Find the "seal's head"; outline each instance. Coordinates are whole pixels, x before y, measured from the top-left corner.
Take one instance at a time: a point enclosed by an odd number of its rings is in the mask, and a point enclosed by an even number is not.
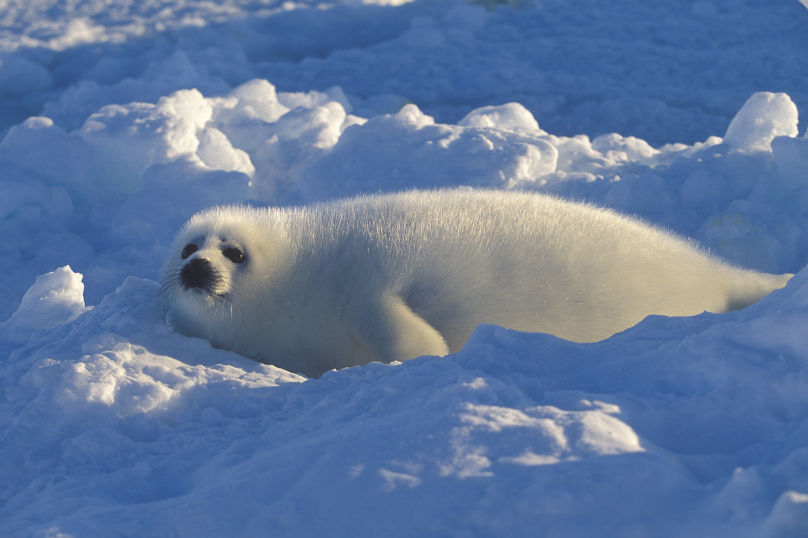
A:
[[[269,280],[278,273],[285,257],[283,250],[283,226],[274,222],[269,211],[243,207],[221,207],[202,212],[194,216],[178,234],[171,253],[162,269],[159,296],[170,329],[187,335],[204,337],[221,347],[232,332],[232,324],[243,324],[259,305],[254,304],[257,298],[267,296],[265,290]]]
[[[187,237],[187,233],[180,234],[174,255],[171,256],[165,268],[159,295],[164,304],[184,299],[203,301],[210,307],[219,302],[232,303],[233,294],[237,292],[238,271],[248,260],[245,247],[239,242],[221,233],[210,233],[214,230],[196,230],[204,233],[198,233],[191,237]]]
[[[229,265],[227,261],[236,266],[246,263],[247,258],[243,247],[231,245],[225,238],[219,238],[219,248],[210,248],[211,238],[207,237],[201,237],[185,244],[180,253],[180,259],[185,262],[167,274],[160,293],[177,292],[177,286],[182,291],[191,291],[221,298],[225,300],[229,299],[232,286],[231,278],[236,268]],[[200,242],[206,247],[207,252],[200,253]],[[220,256],[226,260],[219,260]]]

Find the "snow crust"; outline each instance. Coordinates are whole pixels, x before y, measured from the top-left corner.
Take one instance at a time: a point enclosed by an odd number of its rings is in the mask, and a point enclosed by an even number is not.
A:
[[[168,536],[546,536],[801,537],[808,534],[808,169],[808,138],[798,116],[807,107],[808,11],[798,2],[612,2],[607,10],[598,2],[261,1],[58,2],[8,0],[0,16],[0,383],[0,535],[15,537]],[[613,208],[678,232],[739,266],[796,275],[785,288],[739,312],[683,318],[652,317],[601,343],[578,345],[553,337],[481,325],[461,352],[446,357],[345,369],[313,381],[170,332],[156,305],[157,272],[180,225],[199,209],[221,204],[294,205],[364,193],[448,187],[535,190]]]

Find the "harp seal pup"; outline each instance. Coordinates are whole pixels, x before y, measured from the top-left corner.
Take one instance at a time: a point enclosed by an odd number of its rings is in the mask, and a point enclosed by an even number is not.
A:
[[[460,350],[478,323],[492,323],[516,330],[545,332],[577,342],[598,341],[635,324],[650,314],[681,316],[743,308],[783,285],[793,275],[771,275],[737,268],[711,257],[684,240],[639,221],[608,210],[531,193],[455,190],[366,196],[297,208],[218,207],[195,214],[180,232],[163,270],[160,295],[171,330],[209,340],[213,345],[314,378],[329,370],[378,361],[402,361],[424,355],[443,355]]]

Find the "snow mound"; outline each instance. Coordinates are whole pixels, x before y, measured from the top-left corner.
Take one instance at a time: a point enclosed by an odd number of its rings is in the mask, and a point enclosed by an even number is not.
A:
[[[38,277],[35,283],[25,294],[20,305],[9,320],[0,325],[0,343],[26,343],[35,331],[47,331],[73,320],[88,310],[84,303],[82,275],[72,271],[68,265],[55,271]]]
[[[741,151],[771,151],[771,141],[778,136],[796,137],[798,133],[798,111],[796,106],[786,94],[775,94],[768,92],[759,92],[750,97],[731,122],[724,136],[724,141],[730,148]]]

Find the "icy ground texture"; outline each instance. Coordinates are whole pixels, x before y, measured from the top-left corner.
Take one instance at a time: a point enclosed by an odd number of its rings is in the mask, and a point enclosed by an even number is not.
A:
[[[539,526],[549,535],[586,536],[608,527],[615,535],[692,536],[800,536],[808,526],[808,273],[799,273],[788,286],[742,312],[679,319],[655,317],[602,343],[584,345],[482,325],[461,354],[343,370],[313,381],[215,349],[203,341],[169,333],[155,305],[157,282],[131,277],[90,311],[84,304],[82,276],[65,267],[39,278],[0,332],[7,358],[0,370],[2,441],[0,531],[21,536],[175,535],[180,536],[323,536],[335,531],[355,536],[532,535]],[[545,133],[526,109],[515,103],[475,110],[455,125],[437,124],[413,105],[367,120],[352,115],[342,92],[278,93],[268,81],[256,80],[214,99],[186,89],[149,104],[109,105],[89,117],[81,128],[68,134],[47,118],[33,118],[12,129],[0,146],[0,156],[17,175],[6,176],[5,225],[44,259],[68,259],[83,248],[88,274],[152,274],[180,222],[201,207],[220,203],[306,201],[366,191],[455,186],[534,189],[584,197],[694,232],[725,256],[776,272],[805,262],[804,215],[808,210],[808,139],[799,136],[797,108],[786,94],[753,94],[730,124],[724,139],[654,149],[642,140],[615,135],[565,138]],[[47,144],[54,158],[42,161],[33,149]],[[95,233],[71,231],[78,217]]]
[[[176,536],[504,536],[805,537],[808,533],[808,293],[808,139],[797,115],[808,107],[808,11],[796,1],[740,0],[648,2],[484,1],[492,10],[451,0],[415,1],[394,8],[349,1],[327,6],[313,1],[93,1],[7,0],[0,11],[0,272],[0,507],[0,535],[13,537]],[[767,271],[798,273],[786,287],[741,312],[685,318],[653,317],[605,342],[584,345],[482,325],[461,354],[343,370],[312,381],[169,332],[155,307],[156,271],[176,231],[195,210],[224,203],[299,204],[362,192],[393,191],[415,187],[530,189],[611,207],[680,232],[734,263]]]
[[[763,90],[788,93],[803,111],[808,107],[808,91],[804,77],[808,69],[808,11],[795,0],[673,0],[668,2],[579,0],[537,0],[481,1],[477,4],[524,6],[489,11],[454,0],[384,1],[185,0],[107,1],[4,0],[0,14],[0,130],[42,113],[70,131],[104,104],[154,101],[178,89],[197,88],[206,95],[225,92],[253,78],[268,79],[284,91],[324,90],[338,84],[369,116],[369,112],[390,112],[406,98],[442,123],[455,123],[475,107],[514,101],[525,105],[548,131],[560,135],[619,133],[639,137],[656,146],[672,142],[693,143],[723,132],[732,116],[752,93]]]
[[[578,345],[541,334],[516,333],[492,326],[480,326],[462,352],[442,359],[427,357],[391,366],[376,364],[333,372],[315,382],[208,347],[207,343],[168,332],[154,305],[157,283],[131,278],[92,310],[13,353],[0,370],[2,440],[0,529],[6,536],[458,536],[597,536],[798,537],[808,528],[808,336],[808,273],[802,272],[783,289],[741,312],[685,318],[650,317],[633,329],[598,344]],[[51,276],[56,286],[66,278]]]

